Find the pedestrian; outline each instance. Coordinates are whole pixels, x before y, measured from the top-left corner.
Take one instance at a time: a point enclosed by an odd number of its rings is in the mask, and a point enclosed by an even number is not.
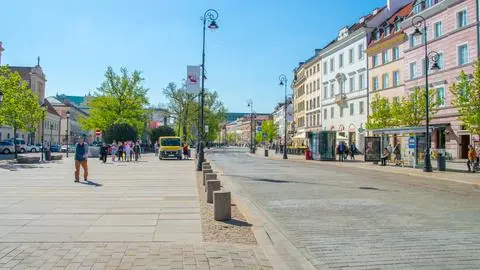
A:
[[[101,157],[101,161],[102,159],[103,163],[106,163],[108,152],[108,147],[105,142],[104,142],[101,147],[100,151]]]
[[[80,166],[82,167],[84,172],[83,176],[85,181],[88,181],[88,166],[87,162],[88,156],[88,145],[85,141],[84,143],[84,139],[81,135],[78,139],[79,140],[77,144],[76,143],[75,160],[75,181],[73,182],[79,182],[80,170]]]
[[[158,143],[159,142],[155,141],[154,148],[155,157],[157,158],[159,153],[159,148]]]
[[[123,143],[121,142],[119,142],[118,149],[118,161],[122,161],[123,159],[123,149],[124,151]]]
[[[337,153],[339,156],[339,161],[343,161],[344,160],[344,156],[345,148],[344,142],[340,142],[337,148]]]
[[[475,164],[477,156],[476,152],[473,146],[471,145],[469,145],[467,165],[468,169],[468,172],[473,172],[474,174],[476,167],[475,169]]]
[[[125,160],[127,161],[131,161],[131,149],[130,144],[131,143],[127,142],[125,144],[124,150]]]
[[[187,159],[188,161],[189,157],[189,151],[188,146],[185,142],[183,145],[183,151],[184,159]]]
[[[115,143],[113,143],[111,147],[111,154],[112,162],[116,162],[115,161],[117,153],[117,147]]]
[[[133,159],[134,153],[134,143],[132,142],[130,142],[130,150],[131,148],[130,153],[130,161],[134,160]]]
[[[355,160],[355,156],[357,149],[356,150],[356,146],[353,142],[350,147],[350,156],[352,160]]]
[[[383,151],[383,154],[381,158],[381,164],[382,166],[386,166],[388,157],[390,156],[390,153],[387,147],[385,147]]]
[[[397,143],[397,144],[394,149],[393,152],[395,161],[395,165],[398,166],[401,164],[401,156],[400,143]]]
[[[134,155],[135,157],[135,161],[139,161],[138,160],[140,156],[140,146],[139,142],[136,142],[133,148]]]

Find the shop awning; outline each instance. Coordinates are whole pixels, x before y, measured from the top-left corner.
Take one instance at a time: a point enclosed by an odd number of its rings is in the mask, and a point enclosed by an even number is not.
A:
[[[416,127],[404,127],[390,128],[371,130],[372,131],[374,135],[389,134],[396,134],[401,135],[405,134],[406,137],[409,134],[418,134],[425,133],[426,127],[424,126],[420,126]],[[431,132],[436,129],[442,128],[446,128],[451,124],[433,124],[435,125],[430,125],[430,132]]]
[[[296,134],[293,138],[296,139],[306,139],[306,134],[307,133],[304,132]]]

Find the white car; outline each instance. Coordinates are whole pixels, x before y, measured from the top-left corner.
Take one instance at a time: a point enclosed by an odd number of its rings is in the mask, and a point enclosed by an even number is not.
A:
[[[12,142],[8,141],[3,141],[1,142],[0,143],[0,153],[5,154],[9,154],[14,152],[14,146]]]
[[[30,152],[34,152],[32,153],[39,152],[40,152],[42,148],[41,144],[37,144],[33,145],[27,145],[27,151]]]

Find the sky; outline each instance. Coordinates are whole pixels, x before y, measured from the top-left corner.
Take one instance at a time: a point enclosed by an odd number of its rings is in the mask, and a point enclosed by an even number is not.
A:
[[[116,71],[125,66],[129,71],[140,70],[145,78],[144,86],[150,89],[148,95],[151,105],[163,104],[167,102],[161,90],[170,82],[181,83],[186,76],[186,65],[201,65],[202,41],[202,23],[201,18],[206,10],[212,8],[220,13],[217,22],[219,29],[206,32],[206,63],[207,79],[204,87],[217,91],[229,112],[248,112],[247,100],[252,98],[255,111],[261,113],[272,112],[275,105],[284,99],[284,89],[278,85],[278,76],[285,73],[290,83],[293,76],[293,70],[299,62],[313,56],[315,49],[323,47],[337,35],[339,29],[356,21],[363,15],[370,13],[374,8],[385,5],[387,0],[338,0],[334,1],[320,0],[226,0],[222,1],[192,0],[69,0],[21,0],[11,1],[1,0],[0,15],[4,22],[0,28],[0,38],[5,49],[2,58],[2,65],[21,66],[35,66],[39,55],[42,68],[47,77],[46,89],[48,95],[63,93],[70,95],[83,95],[94,92],[103,80],[106,68],[111,65]]]

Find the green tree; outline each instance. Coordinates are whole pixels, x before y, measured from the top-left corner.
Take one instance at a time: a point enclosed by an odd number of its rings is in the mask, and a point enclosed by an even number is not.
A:
[[[391,127],[394,124],[392,120],[392,107],[390,102],[387,97],[382,97],[377,93],[376,93],[371,103],[371,108],[372,112],[369,117],[368,121],[366,125],[367,129],[371,130]]]
[[[208,131],[205,135],[205,140],[209,142],[215,141],[217,138],[223,125],[226,120],[226,115],[227,111],[223,104],[220,100],[217,91],[206,91],[205,95],[204,104],[204,124],[209,126]]]
[[[159,137],[171,136],[175,136],[176,135],[174,129],[168,126],[160,126],[160,127],[153,129],[150,130],[150,137],[152,141],[153,142],[157,141]]]
[[[42,112],[39,103],[38,95],[29,88],[26,81],[22,80],[21,76],[16,72],[11,72],[7,65],[0,68],[0,88],[4,95],[3,102],[0,106],[0,125],[6,125],[12,127],[14,131],[14,139],[19,130],[34,132],[38,127],[42,118]],[[17,148],[15,143],[15,157],[17,157]]]
[[[470,81],[467,75],[464,71],[461,71],[459,81],[451,86],[450,89],[454,97],[452,103],[457,109],[460,115],[460,119],[464,124],[466,129],[473,134],[480,135],[480,64],[476,62],[474,63],[473,80]]]
[[[120,68],[120,74],[116,74],[110,66],[105,73],[105,79],[97,90],[93,98],[89,101],[90,113],[89,117],[80,119],[83,130],[92,130],[98,128],[102,130],[106,130],[111,126],[117,124],[127,124],[135,128],[138,132],[143,133],[146,127],[145,123],[148,121],[150,111],[147,109],[148,103],[147,93],[148,89],[143,87],[144,79],[139,71],[134,71],[131,75],[126,68]]]
[[[270,143],[278,136],[278,126],[272,121],[274,120],[267,120],[262,122],[261,131],[262,134],[260,135],[266,134],[266,140],[269,144]],[[263,141],[263,136],[262,139]]]
[[[227,140],[228,144],[236,144],[237,140],[237,137],[235,133],[228,133],[227,136]]]
[[[127,141],[135,141],[137,138],[138,134],[136,128],[126,123],[120,123],[122,124],[118,124],[110,125],[105,131],[103,137],[106,143],[111,143],[114,141],[120,142]]]
[[[179,88],[175,83],[171,82],[163,89],[163,93],[165,97],[169,100],[168,106],[168,110],[174,117],[176,121],[178,128],[177,134],[182,137],[182,140],[185,141],[192,140],[194,136],[192,127],[196,128],[197,124],[198,114],[198,104],[195,100],[197,97],[197,95],[190,93],[186,91],[186,85],[184,84]]]
[[[398,116],[399,124],[403,126],[420,126],[425,121],[426,117],[426,92],[425,88],[415,88],[409,95],[408,97],[403,97],[401,104],[401,112]],[[437,91],[434,89],[429,89],[429,116],[430,118],[438,112],[438,108],[440,104],[437,97]]]

